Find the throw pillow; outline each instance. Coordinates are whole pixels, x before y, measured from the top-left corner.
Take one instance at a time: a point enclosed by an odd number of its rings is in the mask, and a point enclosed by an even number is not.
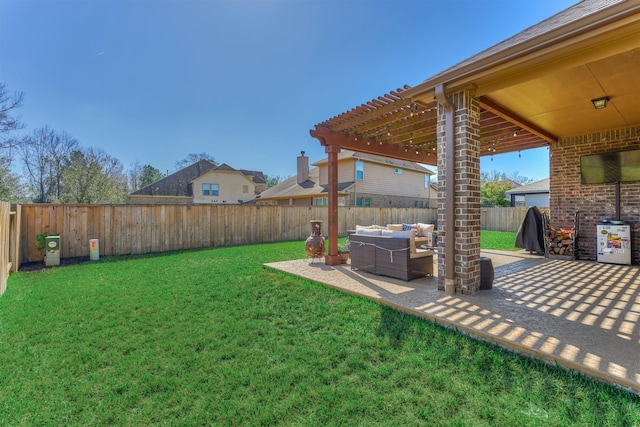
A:
[[[425,237],[429,238],[428,246],[433,246],[432,238],[434,229],[434,224],[430,224],[418,223],[417,225],[419,230],[419,234],[421,237]]]

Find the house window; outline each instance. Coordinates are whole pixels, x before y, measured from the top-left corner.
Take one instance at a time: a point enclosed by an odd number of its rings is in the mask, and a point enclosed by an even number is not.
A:
[[[356,198],[356,206],[360,206],[369,207],[371,206],[371,199],[369,198]]]
[[[361,161],[356,161],[356,180],[363,180],[364,178],[364,163]]]
[[[424,188],[427,189],[429,188],[430,184],[430,176],[427,174],[425,174],[424,177]]]
[[[219,196],[219,185],[217,184],[211,184],[211,195],[214,196]]]
[[[402,169],[398,168],[395,168],[394,171],[395,174],[402,174],[403,170],[402,172]]]
[[[211,195],[211,184],[202,184],[203,192],[203,196],[207,196]]]
[[[315,205],[318,206],[328,206],[328,198],[326,197],[324,198],[315,198]],[[343,197],[338,197],[338,206],[344,206],[346,205],[345,198]]]
[[[243,193],[247,194],[249,191],[249,186],[247,185],[243,185],[243,190],[242,188]]]

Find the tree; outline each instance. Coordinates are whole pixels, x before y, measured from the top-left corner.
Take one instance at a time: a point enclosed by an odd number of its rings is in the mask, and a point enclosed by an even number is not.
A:
[[[110,156],[101,149],[92,147],[72,152],[65,164],[62,179],[63,191],[59,201],[63,203],[124,203],[127,198],[127,178],[124,172],[124,168],[119,160]]]
[[[286,179],[287,178],[278,175],[272,176],[266,175],[265,173],[264,178],[265,176],[266,185],[266,189],[270,188],[278,184]]]
[[[128,191],[133,192],[141,188],[142,188],[140,180],[141,178],[142,168],[137,160],[128,172],[128,186],[129,184]]]
[[[492,181],[504,181],[509,180],[516,183],[523,185],[528,184],[533,182],[534,180],[531,178],[520,176],[518,171],[514,171],[509,173],[501,172],[494,170],[487,172],[482,172],[480,178],[481,184]]]
[[[160,171],[160,170],[150,165],[145,165],[142,169],[140,178],[141,188],[145,187],[151,184],[164,178],[164,175]]]
[[[22,129],[24,126],[17,117],[13,116],[14,110],[22,106],[23,98],[23,93],[14,93],[12,97],[7,92],[5,84],[0,83],[0,149],[11,148],[17,144],[16,140],[8,136],[11,131]]]
[[[178,170],[191,165],[201,160],[207,160],[211,162],[217,166],[218,164],[212,156],[204,152],[200,153],[192,153],[188,155],[183,159],[175,163],[176,170]]]
[[[511,201],[506,198],[506,192],[512,188],[508,181],[498,180],[493,180],[484,183],[480,189],[480,198],[481,206],[485,207],[504,206],[509,206]]]
[[[78,141],[65,132],[58,134],[48,126],[33,130],[33,134],[23,137],[19,144],[24,169],[27,181],[33,195],[33,201],[39,203],[49,203],[54,199],[58,199],[62,193],[61,183],[64,164],[69,156],[78,146]]]
[[[10,168],[10,161],[6,158],[0,157],[0,200],[11,202],[23,202],[27,201],[25,194],[24,187],[18,175],[13,173]]]

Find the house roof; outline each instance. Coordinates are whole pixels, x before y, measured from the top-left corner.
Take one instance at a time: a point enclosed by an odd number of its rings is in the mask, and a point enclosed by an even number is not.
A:
[[[549,181],[549,177],[541,180],[506,191],[505,193],[509,195],[531,194],[538,193],[549,193],[550,189]]]
[[[309,169],[309,179],[299,184],[297,181],[297,176],[293,176],[266,190],[256,197],[257,200],[272,199],[306,198],[316,196],[324,195],[328,194],[327,185],[319,185],[319,167]],[[354,181],[342,182],[338,184],[338,192],[343,193],[349,188],[354,185]]]
[[[259,184],[266,182],[263,173],[257,171],[237,170],[225,164],[216,165],[208,160],[203,159],[143,188],[129,194],[132,195],[171,196],[193,197],[192,185],[188,185],[195,179],[213,170],[235,172],[239,172],[252,179],[254,183]]]
[[[414,88],[405,86],[317,124],[310,133],[324,144],[328,141],[345,149],[408,160],[436,166],[437,114],[436,88],[441,88],[446,95],[473,86],[480,109],[479,125],[480,156],[497,154],[545,146],[556,142],[561,138],[626,127],[640,123],[640,78],[636,70],[640,68],[640,0],[585,0],[425,80]],[[597,111],[591,103],[591,99],[610,96],[609,108]]]
[[[240,172],[253,180],[254,183],[259,184],[266,184],[266,179],[261,171],[255,171],[243,169],[235,169],[225,163],[223,163],[214,168],[214,170],[219,171]]]
[[[338,154],[338,161],[351,158],[382,164],[388,166],[401,168],[407,170],[412,170],[432,175],[434,174],[434,172],[415,162],[390,158],[372,154],[354,152],[349,150],[344,150]],[[329,159],[325,158],[313,164],[313,165],[318,166],[327,163]]]

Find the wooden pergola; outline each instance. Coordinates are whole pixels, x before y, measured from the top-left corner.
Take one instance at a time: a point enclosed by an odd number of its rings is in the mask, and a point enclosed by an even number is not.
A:
[[[615,3],[596,0],[578,4],[430,78],[414,88],[404,86],[316,125],[309,133],[323,145],[328,156],[329,213],[328,218],[329,247],[325,262],[332,266],[341,262],[337,253],[338,217],[337,202],[337,154],[344,149],[437,166],[439,174],[439,205],[438,228],[444,230],[444,242],[439,242],[439,262],[444,262],[445,280],[452,280],[461,273],[455,267],[479,259],[479,251],[456,250],[447,263],[447,248],[454,248],[454,231],[461,215],[474,209],[475,202],[461,201],[468,193],[472,198],[479,193],[479,157],[555,145],[560,138],[640,123],[640,110],[636,107],[640,89],[637,72],[640,61],[640,2],[636,0]],[[608,96],[613,107],[597,112],[591,103],[591,99]],[[463,262],[454,261],[459,254]]]

